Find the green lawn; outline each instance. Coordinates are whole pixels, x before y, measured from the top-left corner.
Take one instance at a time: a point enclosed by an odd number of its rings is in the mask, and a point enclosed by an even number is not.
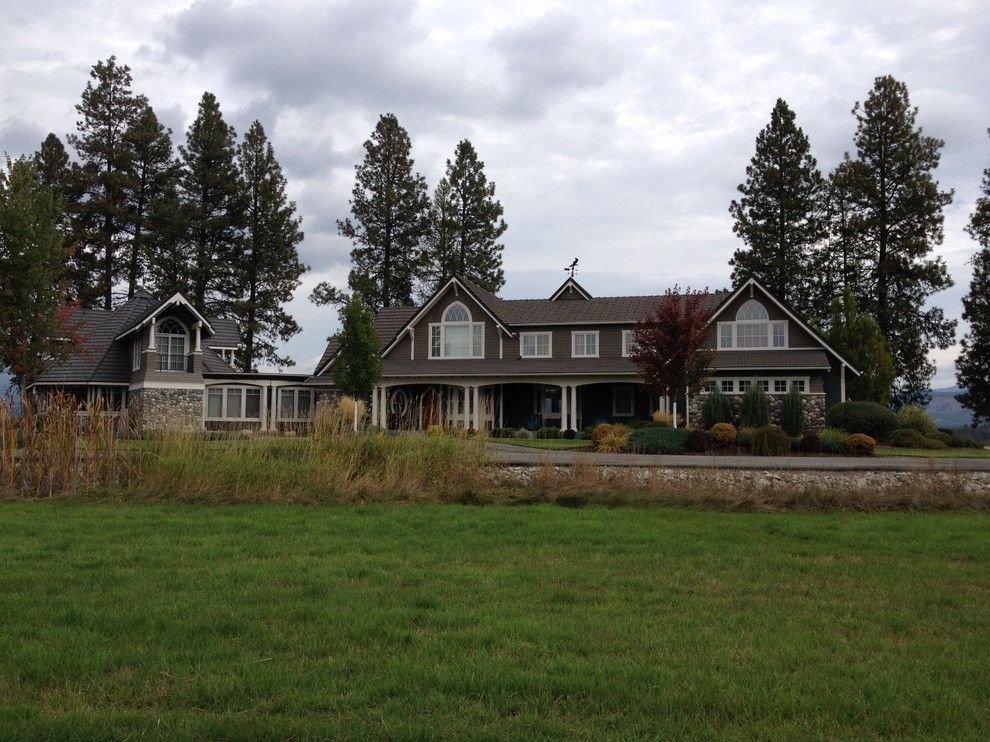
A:
[[[959,448],[939,449],[909,449],[878,446],[875,451],[876,456],[897,456],[931,458],[990,458],[990,450],[984,449]]]
[[[759,514],[600,508],[425,506],[314,507],[297,505],[219,506],[57,503],[0,503],[0,738],[170,738],[410,738],[639,737],[832,738],[913,737],[986,739],[990,728],[990,517],[972,514]]]
[[[573,439],[533,439],[511,438],[493,438],[491,442],[532,448],[555,450],[574,450],[587,449],[589,450],[594,446],[590,440]]]

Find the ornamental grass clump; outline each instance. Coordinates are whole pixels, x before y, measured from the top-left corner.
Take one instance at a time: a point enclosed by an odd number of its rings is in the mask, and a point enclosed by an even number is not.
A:
[[[933,420],[921,406],[912,404],[902,407],[897,413],[898,428],[912,430],[916,431],[926,438],[938,438],[938,428]]]
[[[741,427],[757,428],[767,426],[769,422],[769,399],[762,387],[754,384],[749,387],[745,393],[740,404],[740,410],[739,414]]]
[[[802,395],[793,385],[791,389],[781,400],[780,423],[785,432],[792,437],[801,436],[805,427],[805,416]]]
[[[720,423],[732,423],[733,419],[732,407],[729,398],[716,386],[710,393],[706,394],[702,406],[702,415],[704,427],[710,429]]]
[[[791,445],[790,437],[781,427],[774,425],[768,425],[757,428],[753,434],[753,454],[760,456],[780,456],[790,451]]]
[[[847,453],[847,442],[849,435],[846,431],[836,428],[825,428],[820,432],[819,437],[822,450],[829,453],[836,454],[843,454]]]

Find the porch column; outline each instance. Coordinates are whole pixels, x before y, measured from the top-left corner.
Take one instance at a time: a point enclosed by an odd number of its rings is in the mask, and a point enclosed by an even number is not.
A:
[[[473,387],[473,407],[474,429],[477,431],[481,429],[480,398],[480,389],[477,385]]]
[[[266,385],[261,387],[259,394],[260,399],[259,400],[260,406],[259,413],[260,431],[263,432],[267,431],[268,427],[267,413],[268,407],[267,399],[271,381],[269,381]],[[204,394],[204,405],[206,401],[205,398],[208,397],[208,390]]]
[[[201,340],[202,334],[201,330],[202,328],[202,322],[197,320],[194,324],[195,334],[195,347],[194,352],[198,353],[202,352]]]
[[[570,409],[572,420],[572,429],[578,432],[578,409],[577,392],[578,388],[576,385],[571,387],[571,400]]]
[[[379,392],[378,412],[379,426],[388,431],[388,387],[382,386]]]
[[[470,428],[470,410],[471,386],[463,386],[463,417],[464,429],[467,430]]]
[[[372,388],[371,403],[371,423],[373,427],[378,427],[378,396],[379,388],[377,385]]]
[[[569,387],[565,385],[561,385],[561,430],[565,431],[569,429],[568,414],[568,395]]]
[[[499,410],[498,421],[498,425],[500,428],[504,427],[504,385],[499,384],[499,389],[498,402]]]
[[[156,318],[152,317],[150,324],[150,335],[148,347],[149,350],[156,350]]]
[[[846,402],[846,366],[843,362],[840,367],[840,402]],[[810,388],[808,391],[810,392]]]

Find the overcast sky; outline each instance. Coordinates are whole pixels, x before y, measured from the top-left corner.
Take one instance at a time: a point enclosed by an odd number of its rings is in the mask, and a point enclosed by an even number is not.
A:
[[[946,214],[945,244],[939,248],[957,284],[935,301],[958,318],[975,244],[962,231],[977,195],[981,171],[990,164],[990,66],[987,55],[990,15],[986,0],[922,2],[690,2],[415,2],[404,0],[346,0],[342,2],[160,2],[0,0],[4,34],[0,50],[0,149],[14,155],[32,152],[50,130],[63,137],[74,128],[75,109],[92,63],[113,54],[132,68],[135,90],[145,94],[180,143],[204,89],[215,93],[229,122],[242,134],[253,119],[260,119],[272,139],[303,220],[302,258],[312,267],[289,308],[304,330],[285,347],[303,371],[312,369],[336,323],[336,311],[310,306],[305,299],[315,282],[327,279],[345,287],[350,245],[336,234],[335,220],[347,214],[354,165],[380,113],[393,111],[411,135],[417,167],[433,187],[459,138],[472,140],[505,209],[505,297],[548,296],[563,279],[565,264],[580,258],[579,280],[595,295],[658,293],[670,285],[721,288],[729,283],[728,259],[737,245],[727,208],[777,96],[791,104],[825,172],[851,147],[855,122],[849,110],[868,93],[874,77],[888,73],[907,83],[925,131],[946,141],[938,179],[956,195]],[[936,387],[952,383],[955,349],[937,354]]]

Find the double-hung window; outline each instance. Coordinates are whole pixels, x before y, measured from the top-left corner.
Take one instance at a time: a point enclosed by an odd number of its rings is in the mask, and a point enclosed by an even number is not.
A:
[[[279,394],[278,421],[306,421],[310,419],[313,402],[313,390],[303,389],[281,388]]]
[[[186,359],[188,335],[183,325],[175,319],[168,318],[155,326],[155,339],[157,350],[156,371],[182,372],[186,370]]]
[[[207,392],[207,419],[214,420],[258,420],[261,416],[261,388],[255,387],[222,386],[224,387],[208,387]]]
[[[524,358],[552,358],[552,332],[522,332],[520,335],[520,356]]]
[[[430,358],[482,358],[484,354],[484,322],[472,322],[471,314],[465,305],[456,301],[446,309],[439,324],[430,324]]]
[[[633,330],[622,330],[622,356],[627,357],[631,356],[635,343],[635,335]]]
[[[581,357],[599,357],[598,343],[599,335],[598,331],[574,331],[572,334],[572,357],[576,358]]]

